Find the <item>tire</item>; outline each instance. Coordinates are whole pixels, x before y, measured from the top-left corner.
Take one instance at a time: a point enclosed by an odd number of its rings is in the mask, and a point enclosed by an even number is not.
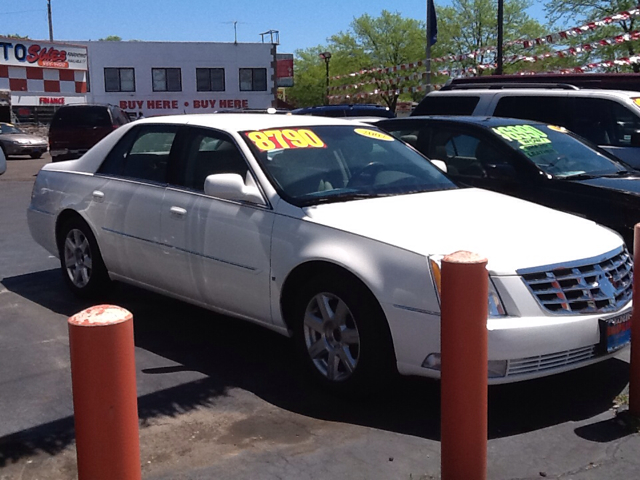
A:
[[[384,313],[372,293],[357,280],[323,274],[311,280],[300,290],[293,313],[294,317],[294,342],[308,372],[322,385],[335,393],[350,396],[357,396],[385,387],[391,378],[397,373],[391,337]]]
[[[30,158],[33,159],[37,159],[41,158],[43,154],[41,153],[32,153],[31,155],[30,153]]]
[[[58,244],[61,267],[64,279],[71,291],[80,298],[91,298],[105,292],[110,283],[109,277],[94,235],[88,225],[81,218],[72,218],[65,223],[61,229]]]

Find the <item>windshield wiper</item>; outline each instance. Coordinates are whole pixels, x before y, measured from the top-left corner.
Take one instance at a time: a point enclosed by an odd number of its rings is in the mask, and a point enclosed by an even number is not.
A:
[[[634,172],[633,172],[626,170],[623,170],[609,174],[607,174],[601,175],[604,177],[617,177],[634,175]]]
[[[351,192],[349,193],[344,193],[326,196],[311,200],[313,204],[328,203],[346,201],[380,197],[391,195],[391,194],[380,193],[376,193],[368,192],[370,193],[358,192]]]
[[[579,174],[574,174],[563,176],[556,176],[560,179],[565,180],[581,180],[599,178],[605,175],[600,175],[584,173],[577,173]]]
[[[602,178],[614,178],[632,175],[634,173],[626,170],[622,170],[617,172],[609,173],[582,173],[564,176],[558,177],[562,179],[577,180],[587,179]]]

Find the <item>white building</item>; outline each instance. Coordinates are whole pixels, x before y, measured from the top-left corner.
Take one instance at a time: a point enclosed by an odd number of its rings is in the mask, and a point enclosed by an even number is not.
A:
[[[106,103],[117,105],[136,116],[147,116],[183,113],[203,113],[224,110],[253,109],[265,109],[276,105],[276,45],[267,43],[148,42],[129,41],[125,42],[101,41],[77,42],[88,47],[89,54],[87,99],[88,103]]]
[[[149,116],[186,113],[199,113],[245,109],[265,109],[276,105],[277,91],[276,43],[154,42],[125,41],[49,42],[0,37],[0,89],[10,96],[13,113],[18,120],[46,123],[57,106],[74,103],[106,103],[120,106],[134,116]]]

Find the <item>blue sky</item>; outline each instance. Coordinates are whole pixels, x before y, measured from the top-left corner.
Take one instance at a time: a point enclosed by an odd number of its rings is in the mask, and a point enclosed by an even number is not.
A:
[[[234,42],[234,21],[238,42],[261,42],[260,33],[278,29],[280,44],[277,52],[288,53],[326,43],[327,37],[348,29],[352,20],[366,13],[377,17],[384,8],[408,18],[426,19],[426,0],[345,0],[339,1],[329,0],[227,1],[205,0],[108,0],[104,3],[93,0],[51,0],[54,40],[64,41],[93,40],[116,34],[125,40],[162,41],[197,41]],[[47,13],[47,0],[21,0],[17,2],[0,2],[0,35],[13,34],[25,35],[32,39],[47,40],[49,36]],[[529,9],[528,13],[544,23],[541,1]],[[436,6],[449,4],[450,0],[435,0]]]

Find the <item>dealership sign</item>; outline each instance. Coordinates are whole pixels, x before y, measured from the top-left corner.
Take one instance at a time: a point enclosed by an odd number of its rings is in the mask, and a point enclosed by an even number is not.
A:
[[[292,54],[276,54],[276,63],[277,67],[276,69],[277,87],[292,87],[294,84],[294,59]]]
[[[75,46],[58,43],[52,43],[19,39],[0,37],[0,65],[18,66],[22,67],[29,66],[45,68],[49,68],[79,70],[87,70],[87,48],[82,46]]]

